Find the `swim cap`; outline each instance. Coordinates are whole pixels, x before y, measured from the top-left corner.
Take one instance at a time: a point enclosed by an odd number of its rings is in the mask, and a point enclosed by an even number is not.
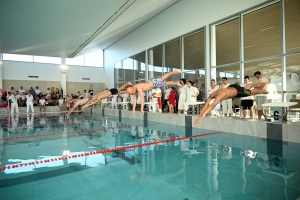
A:
[[[131,95],[135,93],[135,88],[133,87],[128,87],[126,90],[129,95]]]

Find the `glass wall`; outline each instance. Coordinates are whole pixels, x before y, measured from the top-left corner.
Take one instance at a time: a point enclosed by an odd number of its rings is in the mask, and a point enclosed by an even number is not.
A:
[[[265,79],[269,80],[276,90],[279,95],[272,97],[274,101],[280,101],[284,100],[284,93],[282,90],[286,88],[286,92],[287,101],[300,92],[299,78],[300,70],[300,42],[299,38],[300,32],[300,0],[282,0],[280,1],[270,1],[251,10],[244,11],[236,15],[210,25],[210,31],[211,35],[205,37],[203,29],[175,39],[147,50],[148,55],[148,65],[145,64],[145,52],[132,56],[134,72],[132,77],[125,79],[135,81],[158,77],[175,69],[182,69],[184,74],[171,77],[170,80],[178,81],[183,76],[187,79],[196,83],[196,87],[200,88],[202,84],[214,78],[221,85],[221,77],[227,77],[229,83],[240,83],[244,81],[242,75],[248,75],[253,83],[255,81],[254,72],[260,71]],[[210,61],[210,66],[205,66],[205,45],[209,45]],[[285,26],[283,27],[281,21],[281,3],[284,3],[285,9]],[[282,43],[286,42],[286,54],[282,54]],[[210,77],[206,76],[206,70],[210,67]],[[285,30],[285,38],[282,38],[281,29]],[[286,77],[282,78],[284,74],[282,69],[286,69]],[[282,66],[283,62],[286,57],[286,65]],[[124,77],[130,77],[126,73]],[[120,77],[122,73],[118,71]]]

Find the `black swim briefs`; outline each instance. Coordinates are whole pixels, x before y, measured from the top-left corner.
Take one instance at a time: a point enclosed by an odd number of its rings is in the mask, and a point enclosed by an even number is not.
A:
[[[118,94],[118,90],[115,88],[113,88],[108,91],[110,91],[112,95],[114,95]]]
[[[237,90],[237,94],[236,97],[246,97],[251,96],[251,91],[247,89],[244,89],[246,88],[240,86],[236,84],[232,84],[227,87],[230,87],[235,88]]]

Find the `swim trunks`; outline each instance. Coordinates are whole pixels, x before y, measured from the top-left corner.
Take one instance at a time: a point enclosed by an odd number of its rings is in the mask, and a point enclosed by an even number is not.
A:
[[[237,90],[237,94],[236,97],[246,97],[251,96],[251,91],[247,89],[244,89],[246,88],[240,86],[236,84],[232,84],[227,87],[230,87],[235,88]]]
[[[108,91],[110,91],[112,95],[114,95],[118,94],[118,90],[115,88],[113,88]]]
[[[166,80],[165,82],[162,78],[159,78],[155,79],[151,79],[148,81],[153,83],[153,87],[155,88],[159,88],[167,86],[166,85]]]

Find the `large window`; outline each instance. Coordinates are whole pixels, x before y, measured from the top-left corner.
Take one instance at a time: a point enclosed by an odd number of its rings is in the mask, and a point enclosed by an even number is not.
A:
[[[124,75],[124,71],[122,67],[122,63],[121,62],[117,62],[116,64],[115,62],[114,71],[114,77],[115,87],[118,87],[119,85],[124,83],[125,81]]]
[[[37,56],[33,56],[33,58],[34,62],[45,63],[60,64],[61,64],[61,58],[57,57],[53,57]]]
[[[28,62],[33,62],[33,56],[29,55],[25,55],[13,54],[3,54],[3,55],[2,59],[5,60],[17,61]]]
[[[267,7],[257,10],[243,16],[243,20],[244,24],[243,28],[244,36],[244,56],[245,60],[251,60],[251,59],[267,57],[268,56],[279,55],[281,51],[280,28],[280,4],[276,3]]]
[[[122,61],[123,62],[123,66],[125,78],[125,82],[129,82],[134,80],[134,75],[133,64],[134,60],[132,58],[128,58]]]
[[[218,85],[221,85],[222,83],[222,78],[225,77],[227,78],[229,84],[236,84],[234,83],[240,84],[240,66],[238,65],[231,65],[233,66],[229,66],[216,68],[215,73],[216,71],[216,81]]]
[[[296,52],[300,52],[300,42],[299,38],[300,34],[300,1],[298,0],[286,0],[285,3],[285,15],[286,41],[286,53]]]
[[[290,101],[291,97],[292,99],[294,94],[295,95],[300,94],[300,54],[297,55],[289,56],[286,57],[286,70],[287,74],[286,83],[286,97],[287,101]]]
[[[216,65],[221,65],[235,62],[239,62],[239,19],[237,18],[232,20],[216,26],[215,31],[216,29]]]
[[[84,66],[84,56],[82,56],[84,55],[72,58],[66,58],[66,64],[69,65],[75,65]]]
[[[197,70],[201,68],[204,68],[204,32],[202,31],[189,36],[188,36],[184,38],[184,69],[187,70]]]
[[[165,62],[164,73],[167,73],[172,71],[175,69],[181,69],[180,58],[180,40],[178,39],[174,41],[166,44],[165,45]],[[181,75],[177,74],[168,79],[168,80],[173,81],[179,81]]]
[[[150,78],[157,77],[161,77],[163,72],[163,54],[163,50],[162,46],[160,46],[153,49],[150,49],[148,52],[148,77]]]
[[[145,58],[145,52],[142,53],[137,55],[136,55],[133,57],[134,61],[133,65],[134,67],[134,72],[135,80],[144,80],[146,75],[146,71]]]

